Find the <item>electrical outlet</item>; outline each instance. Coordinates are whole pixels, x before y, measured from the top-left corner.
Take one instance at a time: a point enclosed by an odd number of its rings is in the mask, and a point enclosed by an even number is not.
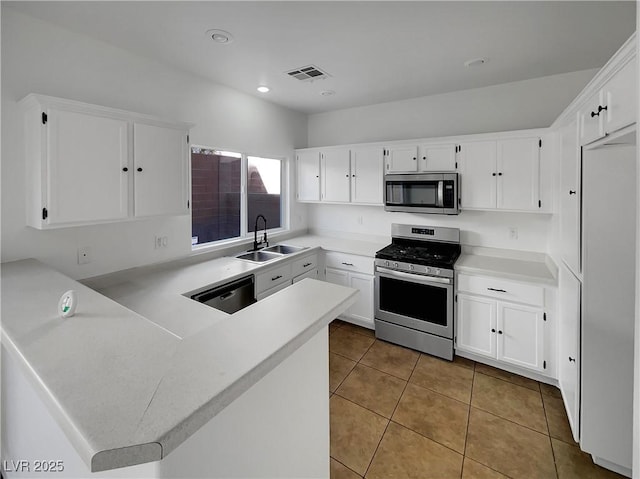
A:
[[[154,243],[154,247],[155,249],[166,248],[168,245],[168,237],[166,236],[155,236]]]
[[[78,264],[86,264],[91,263],[91,251],[90,247],[80,247],[77,251],[77,258]]]
[[[517,240],[518,238],[518,229],[515,227],[509,227],[509,238],[512,240]]]

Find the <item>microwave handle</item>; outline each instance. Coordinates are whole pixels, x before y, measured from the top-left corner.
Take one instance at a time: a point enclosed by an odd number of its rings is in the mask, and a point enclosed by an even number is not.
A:
[[[439,180],[438,183],[437,189],[437,193],[436,206],[439,207],[443,207],[444,205],[444,180]]]

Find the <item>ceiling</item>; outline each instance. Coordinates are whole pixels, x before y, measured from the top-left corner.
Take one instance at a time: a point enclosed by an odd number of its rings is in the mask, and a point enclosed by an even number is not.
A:
[[[25,2],[1,2],[19,11],[103,41],[185,71],[298,111],[312,113],[406,99],[601,67],[635,30],[635,2],[521,1],[485,2],[376,1],[196,2],[169,1],[79,2]],[[284,72],[312,64],[331,74],[327,79],[303,82],[290,77]],[[204,32],[211,29],[223,29],[233,34],[233,42],[224,45],[213,42]],[[489,61],[478,67],[464,67],[464,61],[484,56]],[[257,93],[256,86],[263,84],[272,88],[268,94]],[[334,90],[335,95],[321,96],[323,90]]]

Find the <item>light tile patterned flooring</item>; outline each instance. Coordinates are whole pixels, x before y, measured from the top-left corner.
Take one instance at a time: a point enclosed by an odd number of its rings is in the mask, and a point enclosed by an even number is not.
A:
[[[386,478],[415,479],[487,479],[496,478],[557,479],[618,478],[622,477],[593,464],[589,455],[582,452],[573,440],[559,390],[550,386],[458,357],[452,363],[375,339],[373,331],[336,320],[329,326],[330,374],[331,479]]]

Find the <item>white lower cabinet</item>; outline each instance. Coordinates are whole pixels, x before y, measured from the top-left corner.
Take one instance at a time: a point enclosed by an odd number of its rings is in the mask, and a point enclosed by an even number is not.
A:
[[[316,252],[302,257],[296,256],[295,259],[284,258],[278,261],[273,267],[269,267],[262,272],[255,275],[255,288],[256,300],[259,301],[303,279],[308,278],[317,279],[318,275],[317,262],[318,264],[318,256]]]
[[[329,282],[357,289],[361,291],[354,305],[349,308],[341,317],[347,321],[373,329],[374,325],[374,285],[373,266],[373,258],[342,253],[328,252],[326,256],[325,280]]]
[[[534,371],[544,372],[547,366],[544,356],[544,328],[546,317],[543,307],[544,292],[541,287],[485,277],[477,277],[460,274],[458,282],[456,338],[456,349]],[[529,302],[533,304],[520,304],[516,302],[506,301],[502,298]]]

